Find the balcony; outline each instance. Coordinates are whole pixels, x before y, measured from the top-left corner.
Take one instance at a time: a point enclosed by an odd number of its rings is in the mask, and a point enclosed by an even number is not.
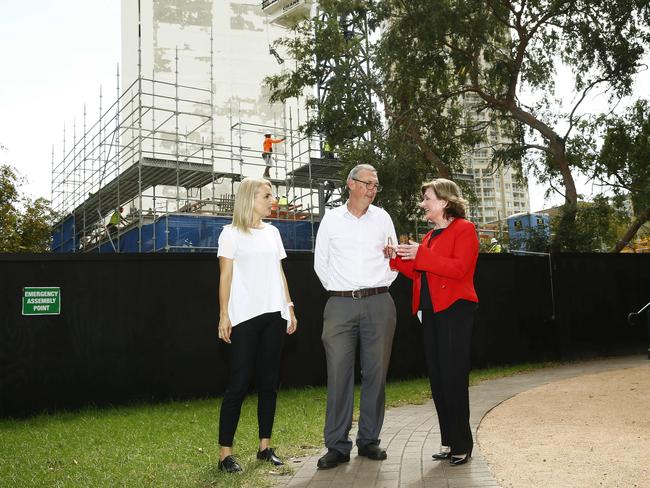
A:
[[[264,13],[268,16],[271,23],[287,28],[291,28],[300,21],[309,17],[312,9],[312,5],[316,3],[316,0],[263,0],[261,7]]]

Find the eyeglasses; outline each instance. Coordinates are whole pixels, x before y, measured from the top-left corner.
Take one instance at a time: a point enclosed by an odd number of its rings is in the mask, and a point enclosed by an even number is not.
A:
[[[352,180],[365,184],[366,188],[369,190],[376,190],[377,192],[381,192],[383,188],[382,186],[371,181],[365,181],[355,178],[351,178]]]

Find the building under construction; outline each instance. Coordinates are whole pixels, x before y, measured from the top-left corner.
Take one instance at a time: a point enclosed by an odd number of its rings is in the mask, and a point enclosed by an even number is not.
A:
[[[220,230],[230,222],[238,183],[245,176],[261,176],[266,167],[260,153],[264,134],[286,139],[275,147],[269,177],[280,200],[271,217],[280,230],[286,249],[312,251],[317,224],[327,205],[335,205],[340,198],[340,163],[331,151],[324,152],[321,138],[310,137],[299,130],[310,115],[299,109],[300,99],[293,104],[269,104],[262,78],[279,70],[284,59],[270,46],[270,39],[285,34],[281,28],[310,13],[312,1],[265,1],[263,7],[240,2],[184,1],[122,1],[122,73],[116,73],[116,100],[108,106],[100,94],[100,115],[90,124],[87,114],[64,135],[62,160],[52,163],[52,205],[62,217],[54,231],[52,249],[58,252],[126,252],[215,251]]]
[[[85,112],[81,123],[64,133],[62,160],[52,163],[52,203],[62,218],[55,228],[52,250],[63,252],[142,252],[215,250],[222,226],[229,223],[239,180],[247,176],[262,176],[266,167],[261,155],[264,133],[286,141],[275,146],[270,176],[281,204],[272,214],[289,250],[313,250],[316,227],[326,207],[340,202],[342,165],[320,137],[308,136],[300,130],[309,118],[302,97],[283,103],[270,103],[264,77],[281,72],[285,55],[273,47],[272,41],[287,34],[286,28],[317,12],[316,0],[267,0],[254,4],[239,1],[193,0],[122,0],[122,60],[113,97],[100,96],[100,114],[91,125]],[[510,168],[491,169],[492,148],[507,140],[497,127],[491,127],[489,144],[466,155],[466,178],[473,186],[480,203],[470,209],[471,219],[491,236],[499,235],[509,214],[529,211],[527,188]],[[346,36],[368,36],[364,16],[337,19]],[[327,96],[331,60],[321,60],[324,76],[313,90],[320,101]],[[368,70],[368,56],[360,54],[355,70]],[[476,101],[469,98],[465,103],[470,114]],[[109,98],[116,101],[110,105],[102,102]]]

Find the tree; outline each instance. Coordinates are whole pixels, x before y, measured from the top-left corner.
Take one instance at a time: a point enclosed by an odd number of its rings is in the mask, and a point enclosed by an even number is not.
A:
[[[0,165],[0,252],[47,252],[49,248],[52,226],[55,216],[46,199],[38,198],[33,201],[26,197],[20,197],[19,188],[24,180],[18,176],[14,169],[7,165]]]
[[[594,177],[613,190],[619,198],[630,198],[634,219],[613,248],[614,252],[620,252],[634,237],[642,226],[650,220],[650,105],[647,100],[639,100],[622,116],[601,117],[597,124],[604,132],[602,148],[594,159],[593,172]]]
[[[446,101],[431,95],[430,88],[445,79],[436,76],[436,71],[443,68],[439,64],[431,67],[412,58],[408,45],[385,46],[377,38],[380,24],[385,20],[384,6],[365,0],[324,0],[318,3],[322,14],[295,28],[294,35],[278,41],[296,61],[296,68],[267,78],[274,102],[301,95],[319,84],[326,97],[308,95],[306,103],[313,116],[304,127],[310,134],[323,134],[337,149],[340,159],[346,162],[342,176],[354,165],[363,162],[370,162],[378,168],[386,189],[378,196],[378,200],[393,216],[399,232],[411,230],[411,224],[421,182],[436,176],[450,177],[456,172],[461,172],[463,148],[480,140],[480,131],[458,130],[466,118],[457,101]],[[351,18],[364,24],[368,37],[351,35],[347,26]],[[392,72],[398,69],[410,72],[408,76],[392,76]],[[358,68],[364,57],[370,59],[363,70]]]
[[[16,252],[19,240],[17,235],[19,216],[17,205],[19,201],[19,194],[17,188],[18,179],[12,168],[6,165],[0,165],[0,252]]]
[[[549,245],[548,228],[545,226],[538,227],[537,225],[532,227],[527,227],[523,236],[518,238],[512,238],[509,242],[509,248],[512,250],[524,250],[530,252],[549,253]]]
[[[630,218],[629,217],[620,198],[611,199],[604,195],[596,195],[591,202],[579,202],[574,225],[572,246],[571,251],[580,252],[603,252],[613,248]],[[552,228],[556,233],[562,221],[561,216],[552,220]],[[560,251],[570,250],[561,247]]]
[[[372,105],[372,111],[383,110],[381,117],[372,116],[369,129],[387,140],[382,160],[398,161],[403,171],[417,174],[419,165],[440,176],[450,176],[462,166],[462,149],[481,140],[484,127],[497,122],[510,131],[512,142],[496,151],[494,164],[520,164],[525,161],[539,178],[553,187],[562,186],[566,203],[553,248],[575,248],[572,238],[578,199],[573,173],[578,168],[571,158],[573,129],[580,120],[579,106],[595,88],[608,92],[613,99],[629,94],[634,75],[639,70],[650,23],[650,9],[647,0],[410,0],[323,0],[319,7],[334,18],[350,10],[363,10],[373,33],[371,49],[372,75],[355,80],[356,96],[370,91],[381,104]],[[268,79],[276,100],[299,94],[319,79],[314,59],[341,59],[354,55],[354,46],[337,34],[335,22],[323,26],[316,18],[296,29],[296,37],[280,41],[296,60],[296,69]],[[575,78],[573,86],[576,102],[569,110],[561,111],[554,100],[555,64],[560,61],[571,70]],[[351,124],[345,111],[338,110],[339,123],[320,113],[316,124],[325,131]],[[485,115],[481,121],[464,118],[460,101],[471,95],[477,97],[476,111]],[[340,91],[329,92],[335,103],[314,107],[327,113],[331,107],[346,107],[337,100],[345,100],[345,73],[341,73]],[[519,97],[524,89],[541,95],[534,103],[526,104]],[[397,142],[409,146],[414,159],[398,160],[394,156],[403,150]]]

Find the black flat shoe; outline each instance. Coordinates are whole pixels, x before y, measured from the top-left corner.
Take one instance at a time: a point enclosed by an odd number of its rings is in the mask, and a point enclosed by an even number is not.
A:
[[[432,457],[435,460],[445,460],[450,458],[451,456],[451,452],[449,451],[441,451],[441,452],[433,454]]]
[[[387,454],[385,450],[374,444],[369,444],[365,446],[358,447],[358,455],[366,457],[373,460],[383,460],[387,459]]]
[[[350,458],[349,454],[347,455],[333,449],[329,449],[327,453],[318,460],[317,465],[318,469],[328,469],[332,468],[337,467],[340,463],[349,462]]]
[[[449,464],[453,466],[457,466],[462,465],[468,462],[468,461],[471,456],[471,454],[465,454],[463,455],[451,455],[449,460]]]
[[[242,469],[236,460],[232,455],[230,455],[221,460],[218,463],[218,469],[224,472],[231,473],[242,472]]]
[[[257,455],[257,459],[269,462],[276,466],[280,466],[284,465],[283,461],[279,458],[276,455],[273,448],[266,448],[265,450],[261,451],[258,450]]]

